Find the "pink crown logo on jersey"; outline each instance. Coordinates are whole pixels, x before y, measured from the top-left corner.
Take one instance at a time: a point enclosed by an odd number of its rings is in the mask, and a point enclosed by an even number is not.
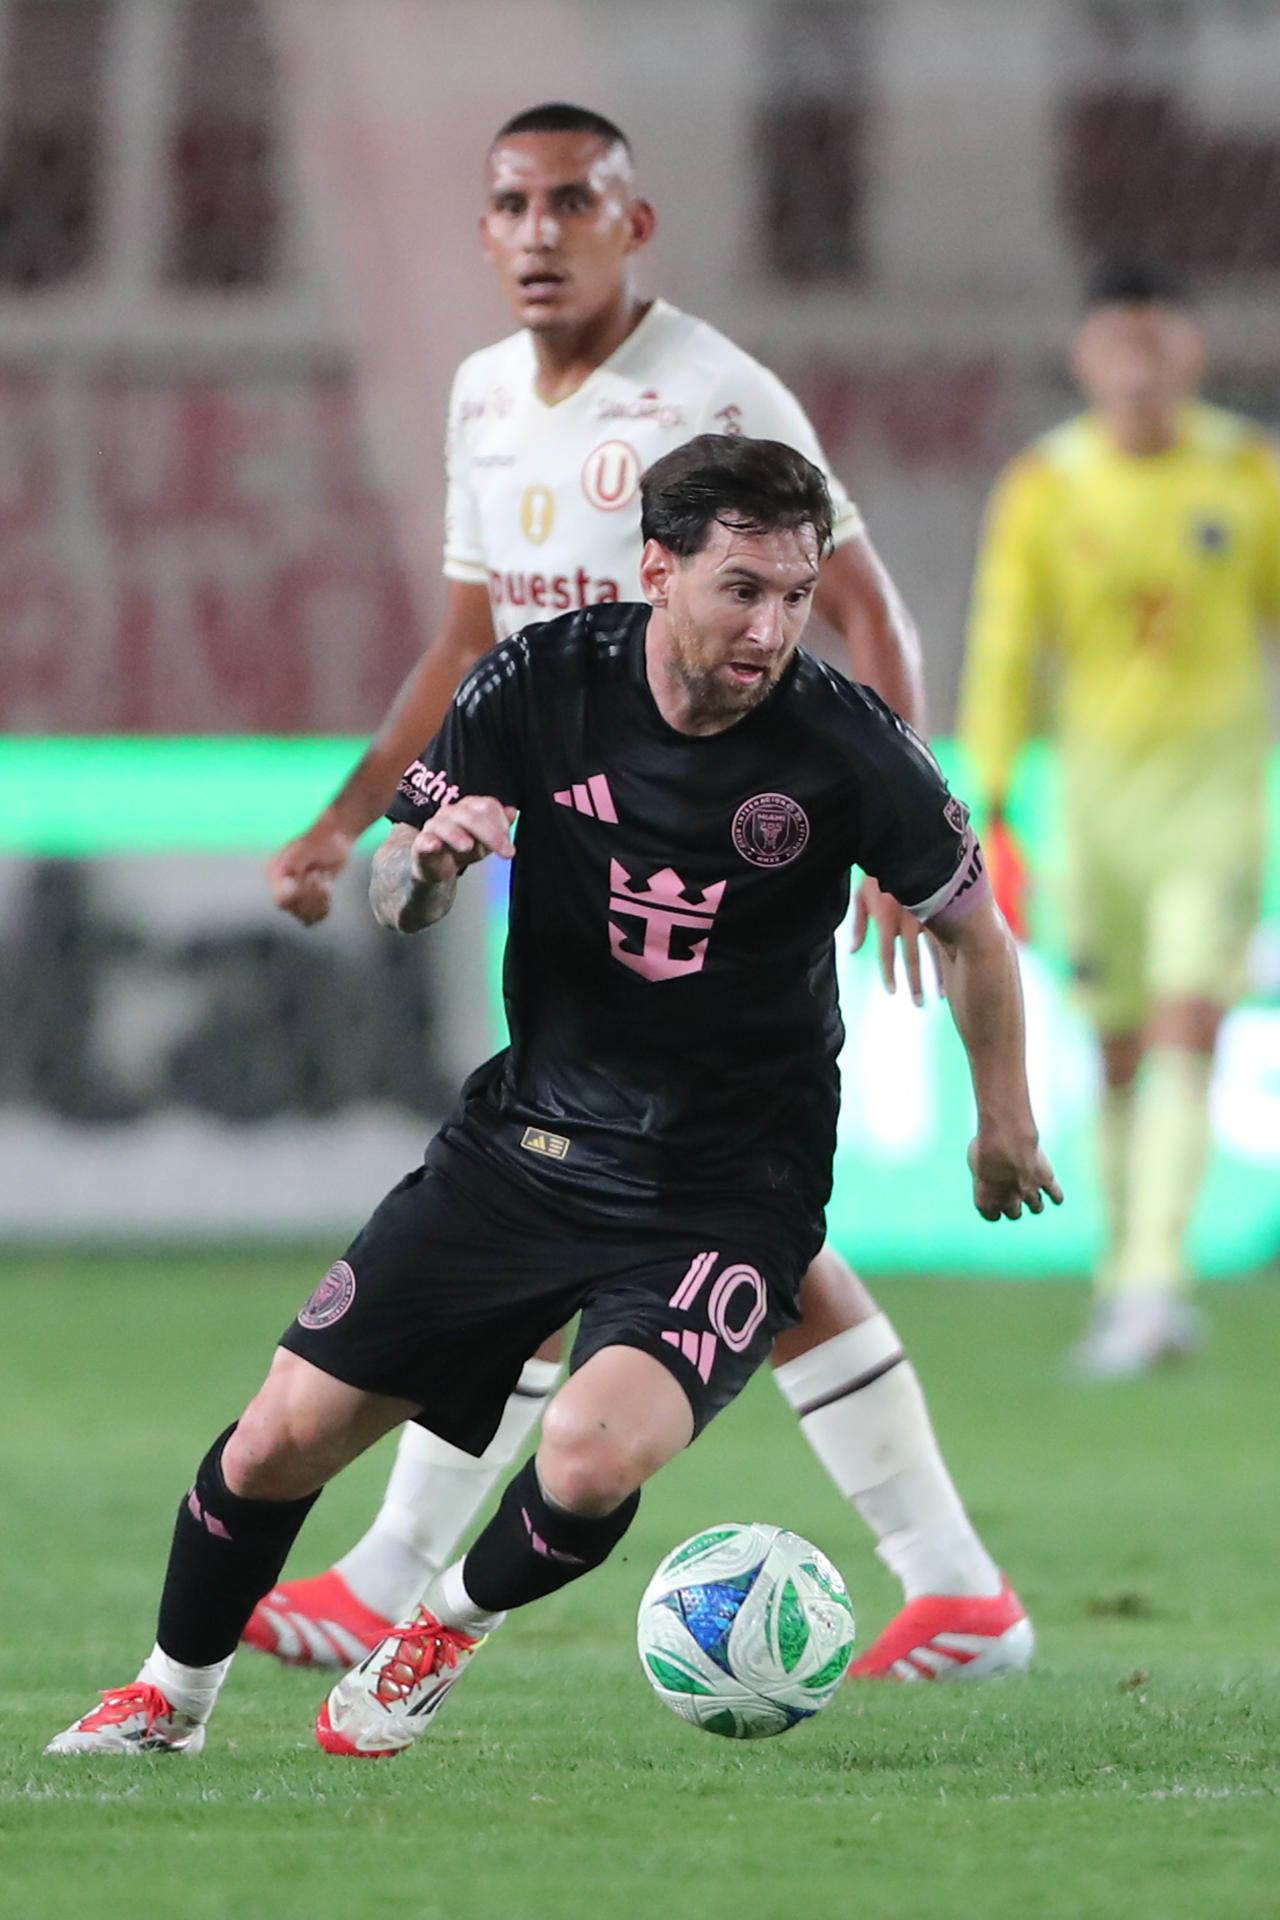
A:
[[[652,875],[646,884],[634,880],[617,860],[610,860],[610,911],[632,924],[619,926],[611,917],[609,924],[611,954],[619,963],[653,982],[695,974],[703,968],[712,923],[723,897],[727,881],[716,882],[697,892],[669,866]],[[702,938],[689,940],[689,932],[700,933]]]
[[[617,905],[642,905],[665,909],[679,909],[710,921],[718,908],[727,883],[723,881],[710,885],[700,893],[689,887],[674,870],[668,867],[651,876],[647,889],[633,885],[629,876],[618,861],[610,860],[610,885]]]

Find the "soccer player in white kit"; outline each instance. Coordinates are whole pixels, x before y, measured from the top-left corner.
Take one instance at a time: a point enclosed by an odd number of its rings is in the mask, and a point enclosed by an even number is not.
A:
[[[834,550],[823,564],[816,608],[846,639],[854,672],[909,720],[922,719],[916,636],[798,401],[775,376],[708,324],[636,292],[634,261],[654,231],[654,209],[636,193],[630,147],[614,124],[583,108],[552,103],[514,117],[492,143],[483,242],[521,331],[463,361],[451,392],[444,571],[449,584],[444,627],[399,695],[368,752],[312,827],[273,858],[268,871],[278,903],[308,925],[321,918],[356,837],[388,806],[403,768],[436,732],[460,679],[496,639],[581,605],[640,598],[639,480],[650,463],[699,432],[738,432],[792,444],[824,469],[835,499]],[[889,1320],[841,1258],[826,1246],[811,1265],[800,1296],[804,1319],[774,1345],[775,1377],[827,1472],[874,1532],[878,1554],[902,1582],[906,1605],[850,1671],[858,1677],[976,1677],[1026,1667],[1035,1641],[1024,1609],[976,1535],[942,1460],[916,1375]],[[382,1507],[369,1533],[326,1574],[279,1584],[254,1611],[245,1640],[293,1665],[347,1666],[412,1609],[538,1421],[558,1375],[558,1348],[550,1342],[526,1365],[495,1440],[478,1460],[414,1425],[406,1426]],[[912,993],[920,998],[914,924],[873,889],[862,896],[857,935],[876,917],[887,984],[892,984],[894,934],[904,934]],[[587,783],[565,802],[607,820],[607,800]]]

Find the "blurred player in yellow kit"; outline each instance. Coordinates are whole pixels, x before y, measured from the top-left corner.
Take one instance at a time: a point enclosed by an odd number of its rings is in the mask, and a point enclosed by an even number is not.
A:
[[[1211,1060],[1223,1015],[1245,988],[1247,948],[1257,915],[1263,848],[1268,703],[1261,634],[1280,617],[1280,470],[1262,432],[1247,420],[1196,401],[1204,354],[1201,330],[1176,287],[1148,269],[1112,267],[1098,277],[1074,346],[1073,369],[1091,408],[1040,438],[1008,467],[994,494],[977,570],[960,725],[995,834],[1019,867],[1002,812],[1016,760],[1031,726],[1039,679],[1047,679],[1062,766],[1068,870],[1067,930],[1074,973],[1100,1039],[1104,1078],[1099,1139],[1108,1225],[1091,1326],[1073,1356],[1088,1377],[1127,1377],[1198,1344],[1185,1241],[1208,1157]]]

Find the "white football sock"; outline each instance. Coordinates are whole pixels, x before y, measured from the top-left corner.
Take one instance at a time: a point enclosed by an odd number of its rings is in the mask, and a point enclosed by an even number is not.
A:
[[[437,1621],[475,1636],[487,1634],[503,1623],[507,1616],[505,1611],[488,1613],[478,1607],[470,1597],[462,1578],[463,1560],[459,1559],[431,1582],[422,1603]]]
[[[205,1668],[189,1666],[172,1659],[156,1642],[138,1674],[138,1682],[156,1686],[177,1710],[203,1723],[209,1720],[224,1680],[231,1666],[234,1654]]]
[[[1002,1577],[975,1532],[942,1460],[918,1379],[886,1314],[880,1313],[774,1370],[774,1379],[799,1416],[802,1431],[838,1489],[851,1502],[877,1538],[877,1554],[901,1581],[908,1601],[922,1594],[993,1596],[1002,1591]]]
[[[512,1465],[540,1419],[560,1372],[558,1363],[535,1359],[525,1363],[516,1387],[507,1402],[497,1434],[481,1457],[473,1457],[413,1423],[405,1426],[381,1508],[370,1530],[335,1566],[361,1603],[394,1622],[405,1618],[419,1600],[431,1578],[449,1563],[459,1542],[494,1485]]]

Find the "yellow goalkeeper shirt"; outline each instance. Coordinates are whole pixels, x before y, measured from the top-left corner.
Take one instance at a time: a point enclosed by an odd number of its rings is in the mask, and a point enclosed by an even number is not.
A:
[[[1176,447],[1144,458],[1121,452],[1098,417],[1085,413],[1045,435],[1008,467],[993,495],[976,575],[959,725],[984,799],[1004,798],[1019,749],[1031,728],[1037,661],[1042,652],[1049,670],[1056,730],[1069,759],[1113,765],[1156,750],[1192,760],[1207,750],[1257,763],[1267,740],[1267,700],[1260,628],[1280,620],[1280,471],[1265,437],[1252,423],[1216,408],[1196,404],[1185,410]]]

